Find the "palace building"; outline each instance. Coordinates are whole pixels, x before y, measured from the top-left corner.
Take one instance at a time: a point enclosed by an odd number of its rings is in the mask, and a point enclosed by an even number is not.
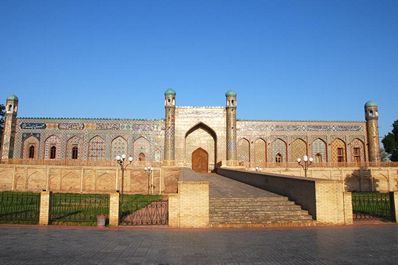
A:
[[[3,141],[0,155],[3,161],[11,159],[36,160],[89,160],[94,161],[113,160],[116,155],[125,154],[130,155],[137,161],[150,161],[165,165],[188,166],[199,172],[207,172],[220,165],[255,167],[283,167],[290,163],[296,163],[297,158],[307,155],[313,157],[315,163],[333,165],[342,163],[380,162],[378,134],[378,106],[372,101],[365,103],[365,121],[283,121],[261,120],[238,120],[237,95],[234,91],[226,92],[226,106],[214,107],[188,107],[176,105],[176,92],[168,88],[164,93],[165,118],[157,120],[126,119],[38,118],[17,117],[19,101],[16,96],[7,97]]]

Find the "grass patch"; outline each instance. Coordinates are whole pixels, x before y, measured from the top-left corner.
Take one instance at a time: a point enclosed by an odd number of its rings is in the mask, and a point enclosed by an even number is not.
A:
[[[85,194],[63,193],[53,193],[52,198],[50,212],[50,220],[51,224],[66,225],[87,225],[92,226],[97,224],[97,215],[103,214],[108,215],[109,213],[109,194]]]
[[[157,201],[161,200],[163,198],[159,195],[123,195],[123,202],[121,208],[121,216],[122,218],[136,211],[145,207],[151,203]]]
[[[40,194],[32,192],[19,192],[5,191],[0,193],[0,223],[7,224],[37,224],[39,220]]]

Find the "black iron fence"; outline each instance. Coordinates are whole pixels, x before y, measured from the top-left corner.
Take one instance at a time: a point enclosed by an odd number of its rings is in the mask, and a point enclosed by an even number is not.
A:
[[[160,196],[154,195],[123,195],[122,201],[120,209],[120,223],[123,225],[168,225],[168,201]]]
[[[7,191],[5,192],[0,192],[0,223],[17,224],[38,224],[39,220],[40,202],[40,193],[24,192],[13,192]]]
[[[97,215],[109,215],[109,194],[84,194],[62,193],[54,193],[51,198],[50,209],[50,224],[59,224],[66,225],[70,224],[75,225],[97,225]]]
[[[392,208],[392,204],[389,193],[371,192],[352,192],[352,205],[354,217],[354,220],[377,220],[390,221],[394,222],[395,220],[394,212]]]

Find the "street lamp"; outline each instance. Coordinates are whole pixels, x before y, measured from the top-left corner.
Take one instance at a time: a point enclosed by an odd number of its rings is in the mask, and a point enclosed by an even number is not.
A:
[[[309,167],[312,163],[313,162],[313,158],[311,157],[307,157],[309,156],[305,155],[304,154],[303,159],[299,158],[297,158],[297,161],[300,166],[304,169],[305,177],[307,177],[307,171]]]
[[[121,204],[123,203],[123,199],[124,183],[124,172],[127,167],[127,166],[131,164],[133,160],[133,157],[129,156],[127,160],[126,161],[127,156],[124,154],[120,155],[122,156],[118,155],[115,157],[116,161],[119,165],[122,173],[121,182]]]
[[[256,173],[257,172],[261,172],[262,170],[262,168],[257,166],[255,168]]]
[[[144,170],[147,173],[148,177],[148,193],[149,195],[149,190],[151,190],[151,195],[153,195],[153,190],[154,186],[153,181],[153,169],[150,165],[149,167],[145,167]],[[149,177],[151,177],[151,184],[149,184]]]

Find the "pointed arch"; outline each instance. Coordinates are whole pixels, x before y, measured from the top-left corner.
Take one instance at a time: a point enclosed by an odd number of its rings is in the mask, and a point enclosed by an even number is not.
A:
[[[97,135],[96,134],[89,142],[88,155],[88,159],[91,160],[105,160],[105,142],[103,138]]]
[[[346,142],[339,138],[337,138],[332,142],[331,146],[332,150],[332,161],[342,163],[340,162],[345,162],[347,161],[346,150]]]
[[[113,159],[118,155],[126,154],[127,156],[127,140],[121,136],[118,136],[112,140],[111,147],[111,159]]]
[[[314,158],[314,162],[316,163],[327,162],[327,145],[325,141],[319,138],[316,138],[312,143],[312,155]]]
[[[238,142],[237,148],[238,156],[238,160],[241,161],[246,162],[250,162],[250,144],[249,140],[245,138],[241,138]]]
[[[366,160],[365,155],[365,145],[363,141],[358,138],[356,138],[351,141],[350,146],[351,161],[356,163],[360,163],[365,161]]]
[[[264,167],[267,160],[267,148],[266,141],[261,138],[260,138],[256,140],[254,146],[254,157],[255,165],[258,166]]]
[[[146,160],[151,160],[151,148],[150,141],[143,136],[141,136],[135,140],[133,144],[133,148],[134,152],[133,158],[138,161],[142,161],[143,157]]]
[[[271,156],[275,163],[276,161],[276,157],[280,158],[282,160],[281,162],[285,161],[287,156],[287,143],[283,140],[280,138],[278,138],[274,140],[271,145]]]
[[[61,142],[59,137],[54,135],[52,135],[48,137],[45,142],[45,153],[44,158],[47,159],[60,159],[61,157]]]
[[[202,122],[200,122],[198,123],[186,132],[185,137],[186,138],[193,132],[198,129],[200,128],[205,130],[206,131],[212,136],[215,141],[217,140],[217,136],[214,130],[204,123]]]
[[[72,137],[68,139],[67,144],[66,152],[67,152],[66,156],[70,159],[79,159],[81,155],[81,145],[80,147],[81,139],[77,136],[72,136]]]
[[[185,133],[185,137],[184,156],[185,163],[192,166],[192,153],[199,147],[205,150],[208,154],[208,158],[209,168],[213,169],[217,162],[217,142],[218,140],[216,132],[210,127],[206,124],[202,122],[198,122],[197,124],[193,126]]]
[[[38,154],[40,143],[38,139],[35,136],[31,136],[24,140],[23,147],[23,158],[26,159],[38,159]]]
[[[303,139],[299,138],[298,138],[292,142],[290,146],[290,160],[291,162],[295,162],[297,159],[298,158],[302,158],[303,156],[308,154],[307,148],[307,144]]]

